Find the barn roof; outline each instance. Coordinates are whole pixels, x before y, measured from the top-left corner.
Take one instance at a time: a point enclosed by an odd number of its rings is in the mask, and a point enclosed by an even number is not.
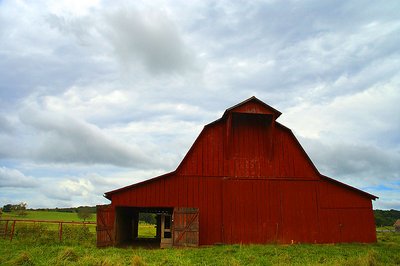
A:
[[[251,97],[227,109],[226,110],[223,115],[224,118],[228,113],[233,112],[238,109],[242,106],[248,103],[253,102],[257,103],[263,107],[267,110],[275,115],[275,119],[279,117],[282,113],[260,100],[254,96]],[[252,112],[256,113],[258,111],[254,110]]]
[[[273,115],[276,120],[282,113],[265,103],[260,100],[254,96],[253,96],[248,99],[225,110],[225,111],[222,117],[206,125],[203,130],[208,127],[214,124],[222,121],[226,119],[230,113],[234,112],[261,113],[268,113]],[[376,196],[341,182],[321,174],[318,170],[293,133],[292,130],[281,124],[277,122],[275,124],[285,130],[289,131],[293,136],[297,143],[299,148],[303,151],[307,159],[318,174],[321,179],[325,179],[327,181],[341,186],[354,191],[366,197],[374,200],[380,198]],[[127,186],[114,190],[105,193],[105,197],[111,200],[111,195],[149,183],[159,179],[166,178],[174,175],[185,160],[197,141],[197,138],[196,140],[182,161],[178,166],[176,170],[144,181]],[[240,108],[250,103],[255,103],[262,107],[265,110],[255,109],[247,109],[244,111]]]
[[[394,224],[393,226],[397,226],[400,227],[400,219],[398,219]]]
[[[374,200],[380,198],[372,194],[368,193],[364,191],[351,186],[334,179],[321,174],[320,173],[321,178],[322,178],[332,183],[334,183],[341,186],[357,192],[366,196]]]
[[[225,110],[225,111],[221,118],[218,119],[206,125],[205,127],[210,126],[223,120],[227,119],[230,113],[240,112],[245,113],[269,113],[273,115],[275,121],[282,113],[274,108],[265,103],[254,96],[253,96],[249,98]],[[241,107],[251,103],[255,103],[262,107],[264,110],[257,109],[252,109],[245,111],[241,110],[240,111]]]
[[[129,185],[124,187],[107,192],[103,196],[110,200],[111,200],[111,195],[136,187],[142,185],[153,182],[154,181],[162,178],[166,178],[174,175],[176,171],[173,171],[156,177],[151,178],[147,180]]]

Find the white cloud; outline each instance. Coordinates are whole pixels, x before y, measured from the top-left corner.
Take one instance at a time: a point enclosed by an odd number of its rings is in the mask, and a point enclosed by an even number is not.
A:
[[[1,200],[28,197],[35,199],[35,205],[67,206],[71,204],[84,205],[103,201],[102,192],[174,169],[186,152],[204,125],[218,118],[226,108],[254,95],[283,112],[279,121],[293,129],[322,172],[376,192],[386,202],[380,206],[397,206],[398,196],[380,189],[381,185],[394,184],[398,171],[397,163],[400,145],[399,72],[400,21],[398,15],[399,5],[398,1],[387,1],[384,5],[359,1],[332,3],[318,1],[296,2],[267,1],[242,3],[202,1],[194,2],[176,1],[173,5],[164,1],[123,2],[89,0],[85,1],[0,1],[0,73],[0,166],[18,171],[25,177],[44,180],[51,185],[27,191],[23,188],[0,188]],[[62,193],[51,192],[51,186],[62,186]],[[112,186],[107,179],[117,180]]]
[[[80,16],[87,15],[90,11],[92,9],[99,6],[100,2],[99,0],[70,0],[66,2],[58,1],[50,1],[48,4],[49,11],[52,13],[57,14],[64,15],[62,14],[68,13],[75,16]]]
[[[24,188],[33,188],[38,186],[38,184],[37,180],[33,177],[24,175],[23,173],[16,169],[12,169],[5,167],[0,167],[0,188],[5,187],[11,188],[15,187]]]
[[[128,145],[107,135],[98,127],[65,114],[51,113],[31,108],[22,111],[20,115],[21,121],[34,129],[33,136],[37,141],[33,144],[32,150],[28,151],[27,156],[31,156],[39,161],[50,162],[68,163],[103,164],[112,164],[121,166],[138,167],[150,167],[155,161],[140,150],[138,146]]]
[[[133,9],[121,9],[107,15],[105,21],[107,24],[101,31],[104,35],[104,39],[109,41],[112,45],[116,54],[125,67],[137,63],[134,61],[139,61],[145,65],[147,69],[154,73],[163,73],[184,72],[191,67],[193,60],[192,56],[180,36],[176,26],[167,16],[165,13],[158,11],[136,11]]]
[[[79,45],[87,46],[103,54],[100,58],[107,58],[106,60],[115,58],[121,65],[121,69],[128,69],[130,73],[143,67],[152,74],[161,74],[166,73],[171,74],[184,73],[193,68],[195,59],[194,55],[187,46],[181,36],[177,26],[168,16],[168,14],[160,9],[148,8],[143,8],[139,10],[134,6],[130,5],[129,7],[120,8],[111,8],[107,11],[95,9],[81,14],[71,14],[67,12],[53,12],[47,16],[47,21],[50,26],[62,33],[72,37],[76,40]]]
[[[0,134],[7,134],[12,133],[14,129],[12,124],[9,120],[9,119],[4,116],[0,114]]]
[[[400,108],[398,104],[400,100],[400,91],[397,89],[400,84],[398,77],[396,80],[388,80],[372,86],[360,92],[354,94],[337,97],[328,102],[323,102],[316,104],[309,101],[305,100],[303,104],[290,108],[284,113],[280,119],[283,123],[291,128],[301,136],[315,138],[330,142],[338,140],[355,142],[361,144],[383,145],[385,147],[398,149],[400,145],[397,133],[400,129],[400,116],[396,115],[400,112]],[[375,136],[385,136],[384,138],[374,137]]]

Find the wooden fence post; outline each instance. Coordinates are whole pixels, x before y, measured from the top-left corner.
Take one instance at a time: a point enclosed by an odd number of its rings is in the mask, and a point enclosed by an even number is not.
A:
[[[6,239],[8,230],[8,222],[9,222],[7,219],[5,226],[4,239]]]
[[[61,221],[59,224],[59,241],[62,242],[62,238],[63,224]]]
[[[12,241],[14,233],[16,221],[14,219],[13,223],[10,236],[10,243]]]

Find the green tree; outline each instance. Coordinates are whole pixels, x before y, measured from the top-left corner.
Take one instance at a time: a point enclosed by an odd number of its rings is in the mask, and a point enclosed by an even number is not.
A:
[[[26,206],[27,208],[27,203],[22,202],[17,205],[15,205],[15,210],[18,216],[25,216],[27,215]]]
[[[84,222],[88,219],[89,219],[93,217],[93,213],[91,212],[90,208],[86,208],[84,207],[82,208],[78,208],[77,214],[79,218],[79,219],[83,219],[84,221]]]
[[[7,204],[3,206],[3,211],[6,212],[11,212],[12,210],[12,205],[11,204]]]
[[[156,214],[150,213],[139,213],[139,221],[142,221],[149,224],[156,224]]]

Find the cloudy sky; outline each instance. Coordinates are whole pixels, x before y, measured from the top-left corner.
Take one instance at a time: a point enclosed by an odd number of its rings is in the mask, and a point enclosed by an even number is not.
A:
[[[27,202],[29,207],[64,207],[108,203],[102,196],[104,192],[143,180],[175,169],[205,124],[218,119],[225,109],[254,95],[283,113],[278,121],[291,128],[321,173],[381,197],[374,204],[374,208],[400,210],[400,1],[178,1],[14,1],[0,0],[0,204]]]

